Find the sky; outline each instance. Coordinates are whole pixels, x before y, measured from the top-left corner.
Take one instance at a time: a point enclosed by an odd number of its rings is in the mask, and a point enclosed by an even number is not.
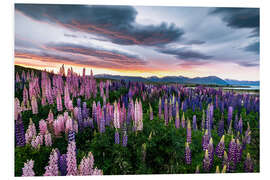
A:
[[[259,8],[231,8],[197,7],[123,6],[110,6],[39,4],[15,4],[15,64],[38,69],[45,69],[57,72],[63,63],[66,67],[72,67],[75,72],[82,73],[82,69],[86,67],[86,74],[90,73],[91,68],[95,74],[104,74],[139,76],[147,77],[152,76],[178,76],[195,77],[216,76],[225,79],[248,80],[252,81],[259,80],[259,34],[260,30],[259,23]]]

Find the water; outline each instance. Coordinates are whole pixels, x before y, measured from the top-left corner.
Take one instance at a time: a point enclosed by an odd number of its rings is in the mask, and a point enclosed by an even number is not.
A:
[[[234,87],[225,87],[222,89],[228,89],[243,90],[259,90],[260,89],[259,85],[257,86],[249,86],[247,85],[249,87],[238,87],[240,86]],[[246,86],[246,85],[242,85],[245,86]]]

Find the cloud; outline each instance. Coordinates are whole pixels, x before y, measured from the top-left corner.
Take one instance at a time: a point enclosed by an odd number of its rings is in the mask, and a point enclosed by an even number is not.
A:
[[[168,24],[163,22],[159,25],[145,25],[137,24],[135,21],[137,15],[137,11],[131,6],[96,6],[74,5],[50,5],[28,4],[15,4],[15,10],[35,20],[48,23],[52,23],[69,29],[75,31],[79,31],[102,36],[108,38],[111,42],[122,45],[133,45],[156,46],[170,43],[178,40],[182,37],[184,33],[183,29],[177,27],[173,24]]]
[[[157,49],[157,51],[166,54],[168,54],[176,56],[178,59],[183,60],[191,60],[195,61],[200,60],[207,60],[212,58],[213,56],[206,55],[200,52],[193,50],[192,50],[185,48],[159,48],[161,49]]]
[[[31,49],[15,48],[15,57],[18,58],[30,59],[34,61],[37,60],[44,62],[51,63],[56,63],[74,65],[83,65],[100,68],[117,69],[139,68],[145,66],[147,62],[136,55],[131,54],[117,50],[108,50],[92,47],[70,43],[53,43],[44,45],[44,49]]]
[[[75,55],[80,55],[97,57],[98,58],[103,59],[103,61],[109,62],[111,61],[120,65],[145,65],[147,61],[145,61],[138,56],[117,50],[110,50],[87,46],[77,44],[69,43],[50,43],[52,44],[47,44],[46,47],[51,50],[59,51],[65,53],[71,53]]]
[[[256,43],[253,43],[249,45],[244,48],[245,51],[254,52],[255,54],[259,54],[260,52],[260,43],[258,42],[254,42]]]
[[[251,34],[250,37],[259,36],[259,31],[260,17],[259,8],[215,8],[214,10],[210,11],[210,14],[217,14],[221,16],[223,21],[226,22],[227,26],[234,28],[249,28],[253,29]]]
[[[245,67],[255,67],[259,66],[259,63],[257,62],[253,63],[255,62],[251,62],[241,61],[237,63],[239,65]]]

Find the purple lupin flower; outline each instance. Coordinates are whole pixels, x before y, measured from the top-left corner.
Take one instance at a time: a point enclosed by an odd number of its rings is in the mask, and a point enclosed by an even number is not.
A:
[[[202,111],[202,116],[201,127],[203,131],[205,128],[205,112],[206,111],[202,110],[203,112]]]
[[[247,153],[247,157],[244,163],[244,168],[246,172],[254,172],[252,159],[251,158],[249,153]]]
[[[197,130],[197,124],[196,119],[196,115],[193,115],[193,130]]]
[[[208,146],[210,138],[208,134],[208,130],[206,129],[205,133],[202,139],[202,145],[204,152],[208,147]]]
[[[119,133],[116,129],[115,134],[115,144],[119,144]]]
[[[23,125],[21,113],[19,113],[17,117],[17,120],[15,122],[15,134],[16,142],[16,146],[24,146],[26,143],[25,138],[24,125]]]
[[[208,150],[210,162],[211,167],[212,167],[214,156],[214,151],[213,140],[211,137],[210,139],[207,150]]]
[[[67,163],[66,159],[67,155],[66,154],[62,154],[59,159],[59,160],[58,164],[61,176],[66,176],[67,172]]]
[[[242,144],[241,144],[239,139],[237,139],[236,142],[236,163],[240,162],[242,157]]]
[[[238,129],[238,114],[236,112],[234,124],[234,129],[236,133]]]
[[[191,152],[189,147],[189,143],[187,141],[185,144],[185,160],[186,164],[191,164]]]
[[[128,131],[124,131],[123,133],[122,142],[122,146],[125,147],[127,146],[128,137],[127,132]]]
[[[236,151],[237,145],[234,138],[232,136],[231,142],[229,144],[229,150],[228,150],[229,152],[228,157],[230,164],[229,169],[231,172],[234,171],[235,167],[236,159]]]
[[[68,141],[69,143],[73,141],[75,141],[75,131],[71,130],[69,130],[68,133]]]
[[[232,119],[233,113],[233,107],[231,106],[229,106],[228,111],[227,125],[229,127]]]
[[[221,139],[216,148],[216,155],[220,158],[222,158],[224,154],[225,147],[224,142],[224,134]]]
[[[226,167],[226,171],[229,166],[229,161],[228,156],[226,151],[224,151],[223,159],[222,163],[223,169],[225,165]]]
[[[240,116],[240,119],[238,123],[238,130],[240,133],[241,135],[243,130],[243,125],[242,116]]]
[[[209,172],[211,168],[211,162],[210,162],[208,150],[207,151],[206,149],[205,154],[203,161],[203,167],[205,171],[205,172]]]
[[[220,136],[224,135],[224,118],[222,113],[222,115],[218,125],[218,135]]]
[[[105,122],[104,111],[102,111],[102,114],[100,124],[100,130],[99,128],[100,132],[100,133],[104,133],[105,131]]]

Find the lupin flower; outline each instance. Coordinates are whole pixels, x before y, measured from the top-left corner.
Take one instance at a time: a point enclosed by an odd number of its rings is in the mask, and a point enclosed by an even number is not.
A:
[[[221,173],[226,173],[227,169],[227,166],[225,164],[222,169]]]
[[[208,134],[208,130],[206,129],[205,133],[202,139],[202,145],[204,152],[208,147],[208,146],[210,138]]]
[[[143,143],[142,146],[142,159],[145,163],[146,155],[146,149],[147,151],[146,143]]]
[[[68,141],[69,143],[73,141],[75,141],[75,134],[74,130],[69,130],[68,133]]]
[[[26,143],[31,143],[33,137],[36,136],[36,129],[35,125],[30,117],[30,120],[27,131],[26,132],[25,137]]]
[[[216,148],[216,155],[220,158],[222,158],[224,154],[225,147],[224,142],[224,134],[221,139]]]
[[[231,142],[229,144],[229,148],[228,152],[229,150],[228,158],[230,163],[229,170],[232,171],[235,169],[236,157],[237,144],[236,143],[234,138],[232,136]]]
[[[176,113],[175,126],[177,128],[181,127],[180,126],[180,124],[179,113]]]
[[[196,115],[193,115],[193,130],[197,130],[197,124],[196,119]]]
[[[24,146],[26,143],[24,130],[24,126],[22,121],[22,117],[21,113],[19,113],[16,121],[15,122],[15,134],[16,142],[16,146]]]
[[[67,148],[67,155],[66,159],[67,163],[67,175],[76,176],[78,174],[77,169],[76,151],[76,145],[75,141],[70,141]]]
[[[204,158],[203,162],[203,166],[205,171],[208,172],[209,172],[209,171],[211,168],[211,162],[210,162],[208,150],[207,151],[206,149]]]
[[[59,163],[57,164],[59,164],[59,168],[61,175],[62,176],[66,176],[67,172],[67,163],[66,159],[67,155],[66,154],[62,154],[59,159]]]
[[[159,119],[163,118],[162,117],[162,107],[161,98],[159,98]]]
[[[212,165],[214,157],[214,151],[213,140],[214,139],[210,138],[207,150],[208,150],[210,162],[211,164]]]
[[[96,168],[95,168],[92,174],[93,175],[103,175],[103,171]]]
[[[195,173],[199,173],[200,172],[199,169],[200,166],[198,165],[197,164]]]
[[[85,176],[86,175],[92,175],[94,170],[93,169],[94,162],[94,158],[91,152],[89,152],[87,157],[83,157],[83,158],[80,163],[79,168],[79,175]]]
[[[221,136],[224,134],[224,118],[222,113],[222,115],[218,125],[218,135]]]
[[[124,131],[122,139],[122,146],[124,147],[128,146],[127,145],[128,138],[127,131]]]
[[[183,113],[181,122],[182,128],[185,128],[185,120],[184,111]]]
[[[58,157],[59,159],[57,151],[54,148],[51,153],[49,158],[49,162],[48,166],[45,167],[45,172],[44,176],[57,176],[58,174]]]
[[[35,96],[32,96],[31,102],[32,110],[33,115],[34,114],[38,114],[38,108],[37,101]]]
[[[52,146],[52,142],[51,133],[50,134],[47,130],[44,136],[45,146]]]
[[[23,173],[22,174],[23,177],[28,176],[35,176],[35,173],[33,169],[34,165],[34,161],[32,160],[29,161],[28,159],[26,163],[24,163],[24,167],[22,169]]]
[[[238,123],[238,130],[240,133],[241,135],[243,130],[243,125],[242,116],[240,116],[240,119]]]
[[[241,161],[242,155],[242,144],[241,144],[239,139],[237,139],[236,142],[236,161],[237,163]]]
[[[63,109],[62,104],[62,100],[60,92],[57,93],[56,101],[57,105],[57,109],[58,111],[62,111]]]
[[[227,169],[229,166],[229,161],[228,156],[226,151],[224,151],[223,159],[222,166],[223,164],[223,169],[225,165]]]
[[[191,164],[191,151],[189,147],[189,143],[187,141],[185,144],[185,160],[186,164]]]
[[[150,116],[149,114],[150,120],[153,120],[153,111],[151,105],[149,103],[149,110]]]
[[[228,128],[230,126],[233,114],[233,107],[231,106],[229,106],[228,111],[228,115],[227,122]]]
[[[119,133],[116,129],[115,134],[115,144],[119,144]]]
[[[165,98],[164,107],[164,117],[165,125],[168,125],[168,105],[167,98]]]
[[[253,168],[253,164],[252,160],[250,156],[250,153],[247,153],[247,155],[246,159],[244,163],[244,167],[246,172],[253,172],[254,171]]]
[[[219,166],[216,166],[216,173],[220,173],[220,171]]]
[[[192,132],[191,128],[191,124],[189,119],[187,122],[187,142],[190,143],[191,143],[192,139],[191,132]]]
[[[44,135],[46,133],[47,129],[47,122],[46,124],[45,120],[41,119],[39,122],[39,129],[41,134]]]

